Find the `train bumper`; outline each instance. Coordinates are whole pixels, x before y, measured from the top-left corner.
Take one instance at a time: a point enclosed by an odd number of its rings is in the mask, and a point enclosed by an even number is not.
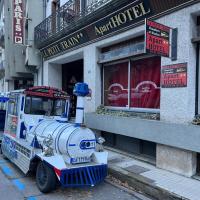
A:
[[[107,175],[107,165],[103,165],[89,166],[77,168],[65,169],[58,172],[55,168],[55,173],[56,173],[60,180],[61,185],[64,187],[73,187],[90,186],[94,186],[99,183],[103,181]]]

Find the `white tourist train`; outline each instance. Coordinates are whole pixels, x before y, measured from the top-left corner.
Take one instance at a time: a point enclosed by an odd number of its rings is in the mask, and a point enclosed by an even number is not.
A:
[[[31,171],[36,171],[36,182],[40,191],[45,193],[54,190],[58,182],[65,187],[70,187],[93,186],[105,179],[107,175],[107,159],[108,153],[102,149],[103,138],[96,138],[94,132],[83,125],[84,98],[89,92],[88,85],[84,83],[77,83],[73,92],[77,95],[77,103],[75,123],[68,123],[68,117],[70,105],[69,96],[64,92],[58,89],[44,86],[34,87],[27,89],[10,92],[8,98],[5,125],[1,147],[3,155],[12,161],[16,165],[26,174]]]

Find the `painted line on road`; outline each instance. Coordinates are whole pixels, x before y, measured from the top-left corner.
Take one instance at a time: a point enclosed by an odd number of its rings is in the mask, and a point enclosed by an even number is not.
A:
[[[7,165],[3,164],[0,163],[0,166],[4,174],[11,177],[13,176],[13,172]]]
[[[37,200],[36,197],[35,197],[31,196],[33,197],[28,197],[27,200]]]
[[[12,181],[14,185],[19,189],[17,190],[23,191],[25,189],[25,185],[18,179],[16,179]]]
[[[11,177],[12,175],[13,177],[13,172],[12,171],[9,167],[5,166],[3,166],[2,169],[3,171],[6,175]]]
[[[2,164],[6,162],[5,160],[1,159],[0,160],[0,164]]]

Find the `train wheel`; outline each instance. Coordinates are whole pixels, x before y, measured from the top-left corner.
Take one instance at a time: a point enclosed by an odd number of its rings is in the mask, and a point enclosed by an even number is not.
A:
[[[40,191],[44,193],[47,193],[55,189],[56,187],[56,177],[54,171],[43,162],[39,162],[38,166],[37,164],[36,177],[36,183]]]

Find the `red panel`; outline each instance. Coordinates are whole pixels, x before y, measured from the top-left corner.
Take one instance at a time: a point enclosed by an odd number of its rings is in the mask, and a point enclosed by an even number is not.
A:
[[[154,58],[149,58],[131,62],[131,107],[142,108],[156,108],[156,109],[160,108],[160,57],[152,57]]]
[[[69,97],[67,93],[63,91],[56,88],[45,86],[36,86],[25,90],[24,93],[31,96],[38,96],[42,97],[57,98],[68,99]]]
[[[126,107],[128,104],[128,64],[127,62],[125,63],[115,64],[110,66],[104,67],[104,105],[107,106]]]

